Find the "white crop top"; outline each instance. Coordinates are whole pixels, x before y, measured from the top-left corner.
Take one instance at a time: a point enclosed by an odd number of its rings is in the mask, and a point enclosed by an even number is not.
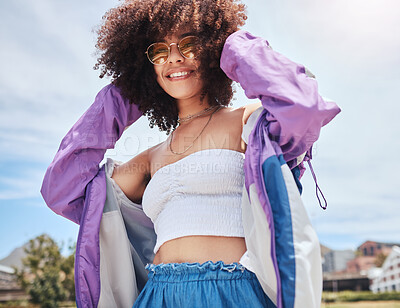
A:
[[[143,211],[153,222],[157,240],[154,250],[155,254],[162,244],[169,240],[190,235],[206,235],[221,236],[244,237],[244,232],[242,222],[241,201],[244,182],[244,154],[235,150],[223,149],[206,149],[191,154],[173,163],[160,168],[155,173],[145,189],[142,200]]]

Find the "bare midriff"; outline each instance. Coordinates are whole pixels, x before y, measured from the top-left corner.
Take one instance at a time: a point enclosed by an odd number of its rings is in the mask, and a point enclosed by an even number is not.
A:
[[[157,252],[153,260],[153,264],[168,263],[181,263],[186,262],[191,263],[198,262],[201,264],[210,260],[214,262],[221,261],[227,264],[238,262],[246,250],[245,238],[239,237],[208,236],[185,236],[168,241],[163,244]]]

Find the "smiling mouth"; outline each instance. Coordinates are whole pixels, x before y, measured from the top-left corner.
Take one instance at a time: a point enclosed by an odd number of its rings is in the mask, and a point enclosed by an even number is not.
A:
[[[188,78],[192,75],[193,71],[182,71],[184,72],[179,72],[173,73],[169,75],[165,76],[170,80],[180,80]]]

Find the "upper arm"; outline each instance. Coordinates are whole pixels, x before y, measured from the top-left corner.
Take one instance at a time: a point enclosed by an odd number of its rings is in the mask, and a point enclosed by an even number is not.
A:
[[[262,106],[262,103],[261,102],[257,102],[257,103],[250,104],[240,107],[241,111],[242,121],[242,132],[241,145],[241,149],[244,151],[246,151],[247,145],[244,139],[243,138],[243,132],[244,126],[247,122],[252,113],[260,107]]]
[[[136,203],[140,203],[144,192],[148,182],[150,178],[149,163],[149,154],[147,149],[127,162],[115,168],[111,177],[118,185],[124,193],[131,201]]]
[[[248,119],[255,110],[262,106],[262,103],[260,102],[256,102],[258,103],[249,104],[242,107],[244,109],[243,113],[242,122],[242,126],[244,126],[247,122]]]

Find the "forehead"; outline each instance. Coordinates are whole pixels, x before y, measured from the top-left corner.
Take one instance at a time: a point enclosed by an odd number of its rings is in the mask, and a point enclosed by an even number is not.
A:
[[[161,38],[161,40],[168,43],[172,42],[176,42],[184,37],[191,35],[195,35],[195,33],[190,27],[186,26],[180,28],[176,31],[168,33],[164,38]]]

